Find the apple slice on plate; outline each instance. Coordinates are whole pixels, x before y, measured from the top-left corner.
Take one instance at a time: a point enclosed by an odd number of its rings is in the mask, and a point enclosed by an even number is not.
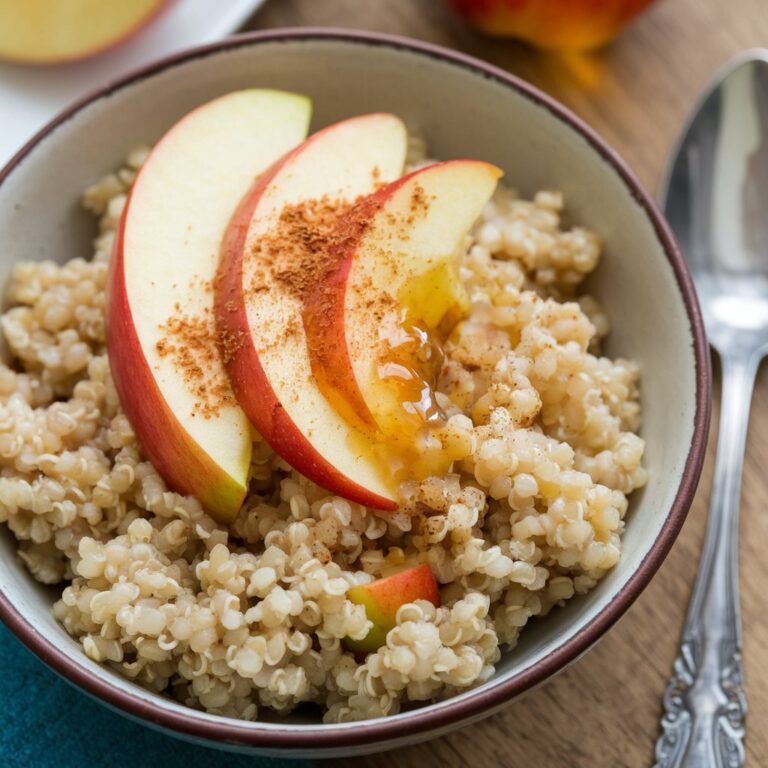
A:
[[[213,285],[221,240],[232,213],[257,176],[306,137],[312,104],[305,97],[277,91],[253,89],[230,93],[196,109],[171,128],[157,143],[138,174],[127,201],[116,238],[108,286],[107,315],[107,341],[113,377],[123,407],[146,454],[172,489],[194,495],[215,518],[224,523],[234,518],[245,496],[252,446],[250,425],[234,399],[218,350],[213,313]]]
[[[170,0],[134,0],[119,2],[104,0],[0,0],[0,58],[26,63],[47,64],[81,59],[108,49],[127,39],[142,29],[168,4]]]
[[[356,502],[383,509],[397,508],[395,486],[369,449],[370,440],[352,427],[323,396],[312,374],[302,319],[302,293],[313,283],[322,281],[326,265],[324,236],[334,228],[339,215],[361,196],[369,195],[380,185],[398,178],[403,170],[407,140],[404,124],[391,114],[371,114],[343,121],[318,132],[276,164],[258,180],[235,213],[223,242],[216,288],[216,319],[225,352],[227,369],[239,403],[260,434],[289,464],[322,487]]]
[[[486,162],[456,159],[423,168],[384,187],[350,211],[338,226],[349,235],[334,242],[325,279],[305,294],[304,319],[312,368],[322,391],[345,415],[378,432],[385,443],[400,444],[399,454],[414,454],[413,442],[420,428],[441,414],[434,400],[434,387],[442,360],[439,343],[465,311],[467,300],[458,272],[458,256],[469,230],[492,195],[502,171]]]

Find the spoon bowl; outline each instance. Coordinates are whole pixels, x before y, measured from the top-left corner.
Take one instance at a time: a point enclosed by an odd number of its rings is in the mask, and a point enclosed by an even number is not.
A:
[[[710,343],[721,353],[764,350],[768,344],[768,129],[768,50],[756,49],[734,59],[719,75],[695,108],[675,150],[664,185],[663,206],[688,261],[698,290]]]

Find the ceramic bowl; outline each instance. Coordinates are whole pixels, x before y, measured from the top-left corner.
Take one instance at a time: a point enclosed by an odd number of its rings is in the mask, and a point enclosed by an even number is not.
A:
[[[211,745],[269,754],[322,757],[375,751],[433,737],[486,716],[559,671],[590,648],[630,606],[662,562],[684,521],[701,469],[709,414],[710,374],[705,337],[690,277],[665,221],[624,163],[591,129],[544,94],[504,72],[460,54],[405,39],[343,31],[301,29],[251,34],[183,53],[146,68],[82,100],[41,131],[0,174],[0,280],[18,259],[65,259],[90,254],[95,223],[78,207],[81,190],[118,165],[132,146],[155,141],[179,117],[201,103],[234,89],[258,86],[287,89],[313,97],[314,129],[361,112],[392,111],[427,138],[430,154],[437,158],[474,157],[494,162],[506,171],[506,181],[527,196],[544,187],[563,190],[569,217],[603,234],[607,249],[590,287],[607,309],[613,325],[606,352],[640,362],[649,484],[632,498],[621,561],[593,590],[527,627],[517,648],[504,654],[493,679],[458,696],[387,718],[333,726],[295,715],[267,722],[243,722],[199,712],[142,688],[88,658],[50,615],[55,593],[35,583],[17,559],[12,535],[0,535],[0,616],[31,650],[60,674],[107,705],[149,725]]]

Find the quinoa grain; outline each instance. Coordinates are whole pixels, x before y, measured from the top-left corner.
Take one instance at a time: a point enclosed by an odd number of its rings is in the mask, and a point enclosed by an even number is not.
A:
[[[585,228],[562,229],[560,218],[565,203],[560,192],[542,191],[529,202],[500,187],[470,236],[460,269],[473,306],[448,339],[437,398],[448,419],[434,434],[432,450],[443,451],[453,463],[451,473],[402,486],[403,507],[393,514],[375,511],[333,496],[295,472],[258,439],[254,447],[251,490],[232,526],[216,524],[194,499],[171,492],[142,453],[112,385],[105,344],[104,289],[114,234],[129,187],[148,150],[132,151],[126,165],[86,191],[83,204],[100,219],[93,260],[18,264],[7,286],[8,307],[0,323],[12,364],[0,364],[0,518],[18,538],[20,557],[36,580],[64,587],[52,612],[89,655],[152,690],[168,692],[187,705],[253,721],[265,707],[283,714],[305,701],[319,704],[328,723],[394,714],[407,704],[449,696],[490,678],[502,647],[512,648],[527,621],[590,589],[619,560],[628,494],[644,483],[637,364],[599,356],[599,345],[609,321],[593,297],[577,294],[580,283],[599,263],[601,240]],[[442,607],[421,601],[402,606],[383,647],[361,659],[343,649],[342,639],[365,637],[370,627],[364,608],[346,599],[348,588],[427,561],[441,584]],[[421,141],[411,140],[410,158],[413,165],[424,162]]]

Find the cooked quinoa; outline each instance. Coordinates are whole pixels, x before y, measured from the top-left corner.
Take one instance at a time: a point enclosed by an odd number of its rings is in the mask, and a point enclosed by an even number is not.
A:
[[[53,613],[89,656],[147,687],[212,713],[253,720],[267,707],[282,714],[307,701],[318,704],[327,723],[394,714],[410,703],[443,698],[490,679],[502,650],[513,648],[525,623],[589,589],[619,560],[628,494],[644,483],[637,364],[598,355],[609,322],[593,297],[579,295],[580,282],[599,264],[600,239],[586,228],[561,228],[562,194],[546,191],[527,201],[500,187],[468,241],[460,272],[472,299],[472,310],[448,340],[437,398],[448,419],[424,449],[449,454],[454,473],[402,486],[402,507],[394,513],[372,510],[331,495],[295,472],[260,441],[254,446],[251,491],[232,526],[217,524],[194,499],[170,491],[142,453],[113,387],[105,345],[104,290],[114,234],[129,188],[147,150],[135,150],[122,168],[85,192],[84,204],[100,221],[93,259],[17,264],[8,285],[2,327],[11,363],[0,365],[0,516],[19,541],[19,556],[37,581],[64,586]],[[417,563],[428,562],[441,586],[442,608],[420,600],[402,607],[384,647],[362,659],[345,650],[342,638],[364,638],[370,626],[363,607],[346,599],[347,589]]]

